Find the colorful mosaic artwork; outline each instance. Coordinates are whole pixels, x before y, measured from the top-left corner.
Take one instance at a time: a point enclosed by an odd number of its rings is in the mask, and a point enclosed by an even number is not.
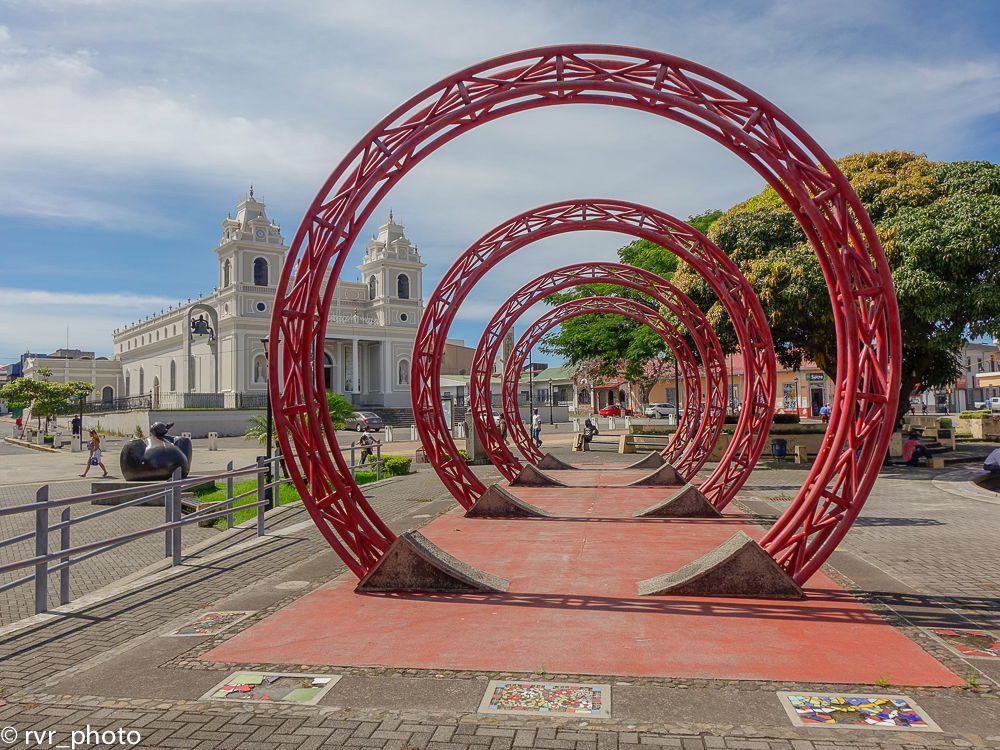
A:
[[[223,611],[205,613],[197,617],[194,621],[183,626],[168,635],[172,636],[206,636],[215,635],[256,613],[252,611]]]
[[[479,709],[483,713],[508,713],[512,714],[537,713],[564,715],[610,716],[610,685],[537,683],[491,681]]]
[[[340,675],[275,674],[265,673],[237,672],[204,695],[203,699],[236,701],[261,701],[303,704],[315,704],[340,680]]]
[[[931,633],[944,640],[946,644],[961,655],[966,657],[983,658],[1000,658],[1000,640],[983,631],[974,630],[930,629]]]
[[[830,726],[923,731],[940,731],[936,724],[907,696],[877,696],[850,694],[823,696],[811,696],[788,693],[778,693],[779,697],[786,711],[794,723],[800,726]]]

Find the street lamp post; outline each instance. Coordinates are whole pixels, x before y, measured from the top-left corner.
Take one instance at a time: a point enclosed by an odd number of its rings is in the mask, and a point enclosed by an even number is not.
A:
[[[532,357],[532,353],[529,349],[529,414],[533,414],[533,375],[534,371]]]
[[[555,397],[555,388],[554,384],[550,379],[549,394],[550,418],[550,425],[554,425],[554,420],[553,416]]]
[[[270,379],[268,374],[266,381],[265,401],[266,407],[266,450],[267,468],[265,479],[267,486],[265,490],[265,510],[270,510],[274,507],[273,498],[273,488],[270,486],[273,480],[272,463],[272,452],[273,430],[272,424],[273,418],[270,394]],[[265,337],[261,341],[264,347],[266,360],[269,368],[269,339]]]

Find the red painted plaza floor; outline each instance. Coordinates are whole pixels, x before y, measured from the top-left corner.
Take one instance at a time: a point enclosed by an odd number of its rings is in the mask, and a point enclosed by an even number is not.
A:
[[[433,542],[470,564],[512,581],[508,593],[489,595],[442,595],[354,594],[356,579],[350,573],[306,596],[206,654],[204,659],[229,662],[347,666],[380,665],[408,668],[740,679],[873,684],[882,677],[897,685],[960,685],[964,682],[821,573],[809,581],[805,601],[767,601],[730,598],[638,597],[635,581],[677,569],[714,548],[741,529],[758,538],[761,528],[743,516],[729,513],[725,519],[633,519],[630,514],[668,496],[675,489],[606,487],[513,488],[518,497],[562,517],[558,519],[465,519],[457,507],[421,530]]]

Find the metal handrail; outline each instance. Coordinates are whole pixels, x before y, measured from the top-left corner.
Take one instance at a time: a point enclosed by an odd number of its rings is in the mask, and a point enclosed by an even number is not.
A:
[[[0,507],[0,517],[17,513],[33,512],[42,508],[54,508],[98,500],[109,499],[134,493],[136,488],[124,488],[57,500],[48,500],[44,504],[34,503],[14,506]],[[234,470],[211,475],[201,475],[175,480],[167,480],[153,485],[158,488],[143,499],[151,499],[167,490],[177,487],[182,489],[186,487],[202,484],[231,476],[257,473],[260,469],[255,465],[250,465]],[[278,461],[279,455],[269,460],[273,463]],[[123,507],[124,503],[116,507]]]
[[[255,464],[233,470],[231,461],[225,472],[182,479],[178,468],[172,479],[152,485],[150,493],[76,518],[70,518],[71,505],[102,499],[110,499],[135,492],[134,487],[57,500],[48,500],[49,485],[44,485],[37,491],[35,503],[0,508],[0,516],[31,512],[35,514],[35,530],[0,541],[0,547],[35,538],[35,555],[21,560],[0,564],[0,574],[34,566],[33,574],[0,585],[0,593],[33,581],[35,585],[35,614],[46,611],[48,598],[48,574],[60,572],[60,604],[66,604],[69,600],[71,566],[135,540],[154,534],[164,533],[165,554],[174,566],[182,564],[181,533],[184,526],[203,521],[227,517],[227,528],[233,528],[233,513],[245,509],[257,509],[257,536],[264,535],[264,512],[273,506],[273,500],[265,493],[292,480],[277,478],[265,481],[282,459],[280,452],[270,459],[259,457]],[[164,498],[165,522],[153,527],[77,546],[70,546],[70,530],[73,525],[125,508],[137,505],[160,497]],[[182,517],[180,492],[184,488],[220,479],[226,480],[227,498],[206,505]],[[245,475],[257,475],[256,488],[233,495],[233,479]],[[48,538],[50,531],[60,530],[60,542],[58,551],[49,551]],[[60,522],[50,525],[48,519],[49,509],[64,507]],[[254,495],[259,498],[256,502],[235,507],[234,502]],[[58,559],[54,566],[48,563]]]

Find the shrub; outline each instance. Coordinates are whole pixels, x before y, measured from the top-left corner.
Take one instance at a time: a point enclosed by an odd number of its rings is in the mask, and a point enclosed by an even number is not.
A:
[[[773,422],[776,424],[796,424],[800,423],[800,418],[799,414],[785,414],[775,414]]]
[[[952,420],[949,418],[940,418],[939,421],[939,427],[943,429],[952,427]]]
[[[798,414],[782,414],[775,414],[773,420],[773,424],[797,424],[800,422],[800,418]],[[738,420],[738,415],[729,414],[725,418],[725,424],[736,424]]]
[[[394,476],[405,475],[409,473],[412,460],[410,457],[398,456],[383,456],[383,476]]]
[[[958,417],[961,419],[982,419],[992,417],[992,412],[988,410],[966,410],[959,413]]]

